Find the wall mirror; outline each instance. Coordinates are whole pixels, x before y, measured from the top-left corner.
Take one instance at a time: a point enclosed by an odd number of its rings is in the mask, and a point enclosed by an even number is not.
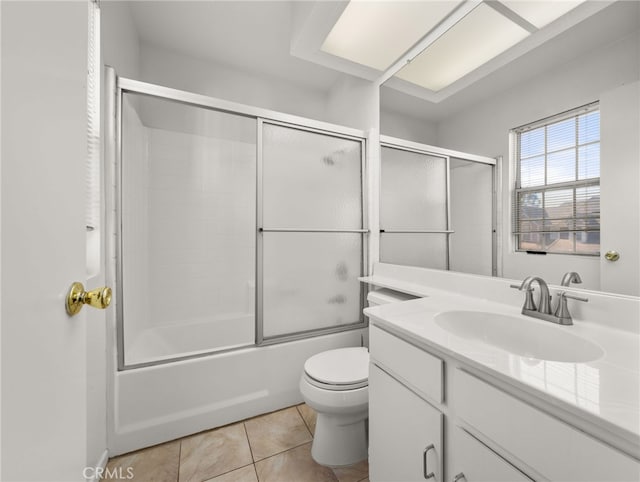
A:
[[[638,2],[462,2],[385,72],[380,90],[381,174],[381,261],[519,279],[535,274],[558,286],[565,271],[577,271],[584,283],[573,287],[640,296],[638,230],[640,201],[638,197],[639,39],[640,12]],[[529,193],[529,213],[539,212],[538,239],[546,239],[544,246],[589,246],[591,253],[543,253],[517,241],[514,225],[514,190],[518,181],[525,187],[540,175],[543,187],[535,194]],[[587,142],[584,115],[560,133],[567,121],[544,127],[545,120],[595,103],[599,124]],[[418,151],[433,151],[429,146],[457,150],[474,155],[500,159],[498,175],[492,177],[491,166],[454,158],[444,160]],[[584,181],[586,164],[599,162],[599,170],[588,175],[591,187],[600,181],[587,197],[569,183]],[[414,147],[413,152],[384,144],[385,137],[405,140]],[[542,150],[533,161],[526,153],[538,133]],[[580,213],[588,209],[591,229],[580,223]],[[621,255],[617,262],[604,255],[614,250]],[[551,6],[561,3],[564,7],[553,14]],[[555,232],[562,221],[566,233]],[[563,218],[575,216],[570,227]],[[520,172],[514,159],[521,154]],[[561,156],[567,163],[553,164]]]

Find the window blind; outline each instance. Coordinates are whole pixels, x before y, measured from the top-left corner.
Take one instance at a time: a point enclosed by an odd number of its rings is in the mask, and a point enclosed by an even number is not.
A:
[[[516,249],[524,251],[539,251],[555,253],[599,254],[600,208],[600,117],[597,102],[512,130],[516,140],[516,182],[513,201],[513,233],[516,238]]]
[[[89,0],[88,5],[88,30],[87,67],[87,152],[85,172],[85,213],[86,241],[86,269],[89,276],[98,274],[100,265],[100,216],[101,198],[100,177],[101,155],[100,106],[100,77],[101,73],[100,54],[100,12],[99,5],[96,0]]]

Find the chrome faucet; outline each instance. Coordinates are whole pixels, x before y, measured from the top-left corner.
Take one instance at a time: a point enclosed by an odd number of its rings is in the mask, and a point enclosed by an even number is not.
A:
[[[580,276],[577,272],[566,272],[563,276],[561,282],[561,286],[570,286],[571,283],[580,284],[582,283],[582,280]]]
[[[529,276],[523,280],[520,286],[514,285],[511,286],[518,289],[521,291],[526,290],[527,294],[527,298],[525,301],[525,307],[523,307],[523,315],[525,308],[529,311],[534,311],[545,314],[551,314],[550,296],[547,283],[540,277]],[[532,299],[532,290],[531,285],[535,280],[538,284],[540,289],[540,296],[539,294],[537,309]]]
[[[567,302],[567,298],[574,299],[580,301],[587,302],[588,298],[579,297],[563,292],[559,293],[557,306],[553,314],[551,309],[552,300],[547,283],[540,277],[529,276],[523,280],[520,285],[511,285],[511,288],[526,291],[525,300],[522,310],[523,315],[530,316],[563,325],[573,325],[572,318],[568,309]],[[533,289],[531,285],[534,281],[538,283],[540,290],[537,308],[533,300]]]

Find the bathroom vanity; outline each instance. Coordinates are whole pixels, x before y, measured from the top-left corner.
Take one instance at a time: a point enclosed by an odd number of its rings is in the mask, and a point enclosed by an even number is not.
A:
[[[640,412],[639,333],[632,330],[635,321],[602,323],[587,321],[590,317],[607,313],[619,320],[635,314],[639,299],[590,293],[590,308],[573,306],[575,326],[561,326],[520,315],[521,296],[514,296],[507,281],[406,267],[388,277],[379,273],[362,280],[370,284],[396,289],[426,298],[365,309],[370,321],[370,429],[369,450],[370,478],[373,482],[426,480],[447,482],[552,480],[565,481],[640,481]]]

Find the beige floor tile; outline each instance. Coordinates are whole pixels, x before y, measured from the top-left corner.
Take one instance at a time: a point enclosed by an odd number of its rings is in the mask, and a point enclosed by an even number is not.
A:
[[[254,461],[260,460],[270,456],[311,441],[312,437],[296,407],[289,408],[247,420],[245,424]]]
[[[208,480],[207,482],[258,482],[258,480],[255,469],[253,464],[252,464],[245,467],[238,469]]]
[[[260,482],[282,482],[286,481],[305,482],[335,482],[337,479],[331,469],[318,464],[311,458],[311,442],[265,459],[255,463],[258,478]]]
[[[244,427],[242,423],[235,424],[195,435],[182,439],[179,480],[181,482],[203,481],[217,476],[252,463],[251,454]]]
[[[317,416],[315,411],[309,406],[305,403],[302,404],[297,406],[297,407],[307,426],[313,435],[315,433],[316,419]]]
[[[334,468],[333,471],[337,478],[339,482],[358,482],[364,479],[368,478],[368,460],[364,460],[351,466],[339,468]]]
[[[107,465],[106,476],[103,480],[107,481],[118,480],[130,480],[134,482],[176,482],[178,475],[180,451],[180,441],[173,441],[116,457],[110,460]]]

